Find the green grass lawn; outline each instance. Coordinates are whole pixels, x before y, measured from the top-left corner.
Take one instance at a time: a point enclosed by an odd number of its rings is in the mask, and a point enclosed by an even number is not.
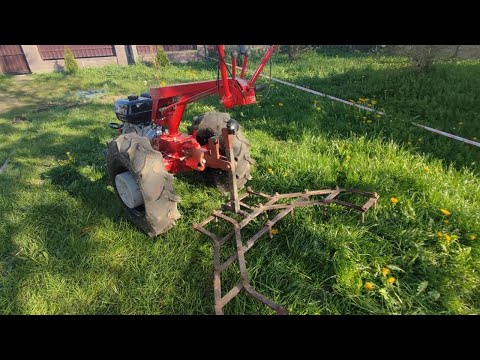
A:
[[[279,222],[274,240],[262,239],[246,256],[254,287],[295,314],[480,314],[480,149],[412,127],[411,120],[478,141],[480,133],[480,61],[439,61],[429,73],[419,74],[411,70],[405,57],[330,52],[321,54],[308,53],[292,64],[282,55],[275,55],[272,76],[340,97],[368,103],[387,112],[381,117],[277,84],[258,97],[258,104],[230,112],[243,126],[256,160],[251,187],[269,193],[320,189],[337,185],[379,192],[378,209],[369,211],[362,225],[359,214],[340,209],[305,208]],[[141,92],[160,82],[170,84],[217,77],[215,63],[199,63],[169,67],[155,82],[151,68],[143,65],[81,69],[77,75],[50,74],[36,75],[20,80],[0,75],[0,96],[11,96],[25,104],[0,114],[0,165],[15,148],[9,167],[0,177],[0,314],[213,314],[212,248],[208,238],[191,230],[191,225],[204,219],[226,199],[197,173],[177,175],[175,182],[182,217],[171,231],[152,240],[126,221],[107,178],[101,151],[115,133],[105,125],[114,119],[112,105],[115,97]],[[227,314],[267,314],[272,312],[252,299],[241,294],[224,309]],[[76,90],[105,89],[108,94],[73,107],[36,111],[41,104],[77,101]],[[214,97],[189,106],[181,128],[185,131],[194,115],[212,110],[223,111]],[[225,275],[225,284],[235,284],[239,274],[233,269]],[[11,124],[15,115],[25,115],[29,123]],[[452,215],[444,216],[439,209],[447,209]]]

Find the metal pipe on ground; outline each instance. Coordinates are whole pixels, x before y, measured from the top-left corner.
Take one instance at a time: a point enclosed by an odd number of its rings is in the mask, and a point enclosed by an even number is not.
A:
[[[412,124],[416,126],[424,129],[441,135],[450,138],[469,144],[478,147],[480,147],[480,143],[472,140],[466,139],[462,137],[445,132],[440,130],[423,125],[412,122]]]

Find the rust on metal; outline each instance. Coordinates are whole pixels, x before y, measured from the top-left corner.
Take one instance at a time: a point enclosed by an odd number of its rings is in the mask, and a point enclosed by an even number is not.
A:
[[[228,172],[230,188],[230,199],[231,197],[230,205],[236,214],[240,212],[237,182],[236,175],[236,162],[234,158],[233,143],[233,136],[236,130],[230,130],[227,128],[222,128],[222,135],[225,140],[225,149],[227,160],[230,164],[230,168]]]
[[[351,189],[346,189],[338,188],[302,192],[270,195],[247,188],[245,194],[232,194],[232,200],[220,210],[214,211],[212,215],[200,223],[193,225],[194,229],[208,236],[213,240],[214,256],[214,287],[215,313],[219,315],[223,314],[223,308],[242,291],[269,307],[278,314],[287,314],[286,309],[260,293],[251,286],[245,259],[245,255],[262,236],[267,233],[272,237],[272,227],[280,220],[298,207],[303,207],[319,205],[324,206],[335,204],[361,212],[363,222],[365,213],[370,207],[375,206],[379,197],[377,193]],[[221,273],[238,260],[240,272],[240,281],[222,297],[222,290]],[[241,230],[261,214],[281,210],[244,243],[241,234]],[[234,228],[222,238],[211,232],[204,227],[213,220],[222,220],[230,224]],[[222,263],[221,259],[221,247],[233,237],[237,252]],[[367,197],[367,201],[362,205],[358,205],[337,199],[344,194],[354,194]],[[244,200],[250,198],[254,199],[259,197],[267,200],[264,204],[248,205]],[[288,204],[276,203],[282,199],[292,199]],[[237,221],[227,213],[235,214],[243,219]],[[231,203],[235,201],[241,211],[235,211],[235,206]],[[326,197],[319,199],[311,198],[321,195]]]

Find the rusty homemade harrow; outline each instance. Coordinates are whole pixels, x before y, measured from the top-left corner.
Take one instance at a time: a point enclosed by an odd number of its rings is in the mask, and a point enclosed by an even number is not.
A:
[[[241,195],[238,194],[236,179],[236,162],[233,155],[232,138],[235,133],[235,129],[227,123],[227,127],[221,130],[225,145],[226,159],[229,171],[230,202],[224,205],[221,210],[214,211],[212,215],[200,223],[192,225],[194,229],[208,236],[213,240],[214,254],[214,288],[215,312],[218,316],[223,314],[223,307],[243,290],[249,295],[271,308],[278,314],[287,314],[286,309],[260,293],[251,286],[245,259],[245,255],[264,234],[268,233],[270,238],[273,238],[272,226],[288,214],[293,213],[295,208],[319,205],[325,206],[335,204],[361,212],[363,223],[366,211],[377,203],[378,194],[354,189],[344,189],[337,187],[333,189],[328,189],[281,194],[275,193],[273,196],[247,188],[246,192]],[[240,281],[223,296],[221,274],[236,261],[238,261],[240,272]],[[245,242],[242,239],[241,230],[261,214],[265,214],[269,220],[254,235]],[[218,236],[204,227],[214,220],[223,220],[232,225],[233,230],[223,237]],[[225,261],[221,262],[221,247],[233,237],[236,248],[236,252]],[[358,205],[338,199],[342,194],[354,194],[369,198],[363,205]],[[254,200],[260,198],[267,201],[256,205],[247,204],[248,200]],[[271,220],[268,216],[268,212],[279,211]],[[289,199],[292,200],[288,203],[278,203]],[[241,217],[240,222],[232,217]],[[228,212],[233,216],[228,216]]]
[[[286,309],[255,290],[250,284],[248,271],[246,266],[245,255],[262,236],[268,233],[270,238],[273,237],[272,226],[288,214],[293,213],[295,208],[308,206],[337,204],[361,212],[363,223],[365,214],[370,207],[375,206],[378,198],[376,193],[362,191],[354,189],[342,189],[337,187],[336,189],[329,189],[282,194],[277,193],[273,196],[247,188],[247,192],[239,196],[234,193],[233,200],[228,204],[223,206],[221,210],[214,211],[212,215],[200,223],[193,225],[194,229],[208,236],[213,240],[214,256],[214,287],[215,313],[219,315],[223,314],[223,307],[243,290],[249,295],[271,308],[278,314],[287,314]],[[274,210],[280,211],[255,234],[245,242],[242,238],[241,230],[253,220],[263,213],[267,213]],[[240,281],[222,297],[222,287],[221,274],[237,260],[240,270]],[[233,225],[233,230],[221,238],[204,227],[213,220],[223,220]],[[221,247],[233,237],[237,252],[225,261],[221,262]],[[356,194],[369,198],[362,206],[340,200],[339,197],[343,194]],[[266,203],[253,206],[247,204],[244,200],[250,197],[259,197],[265,199]],[[229,212],[243,218],[240,222],[227,215]],[[277,202],[284,199],[292,199],[286,204]],[[318,200],[313,197],[324,196]]]

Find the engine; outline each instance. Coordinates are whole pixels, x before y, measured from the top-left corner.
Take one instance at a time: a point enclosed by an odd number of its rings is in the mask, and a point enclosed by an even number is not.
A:
[[[161,132],[160,127],[157,126],[152,124],[146,125],[138,125],[127,123],[126,122],[122,128],[122,134],[131,133],[131,132],[135,132],[140,136],[147,137],[150,141],[151,142],[155,136],[161,135]]]
[[[114,102],[114,110],[117,117],[120,120],[124,123],[128,123],[138,125],[146,125],[151,122],[152,108],[152,99],[145,96],[149,96],[146,94],[142,94],[142,96],[134,95],[128,96],[128,99],[120,99]]]
[[[151,141],[156,136],[161,134],[161,129],[154,125],[151,120],[152,108],[152,101],[148,93],[143,93],[141,96],[133,95],[128,96],[128,99],[120,99],[114,102],[114,109],[117,119],[122,120],[122,125],[111,123],[109,127],[115,127],[111,125],[114,124],[116,129],[121,129],[122,134],[135,132],[140,136],[146,137]]]

